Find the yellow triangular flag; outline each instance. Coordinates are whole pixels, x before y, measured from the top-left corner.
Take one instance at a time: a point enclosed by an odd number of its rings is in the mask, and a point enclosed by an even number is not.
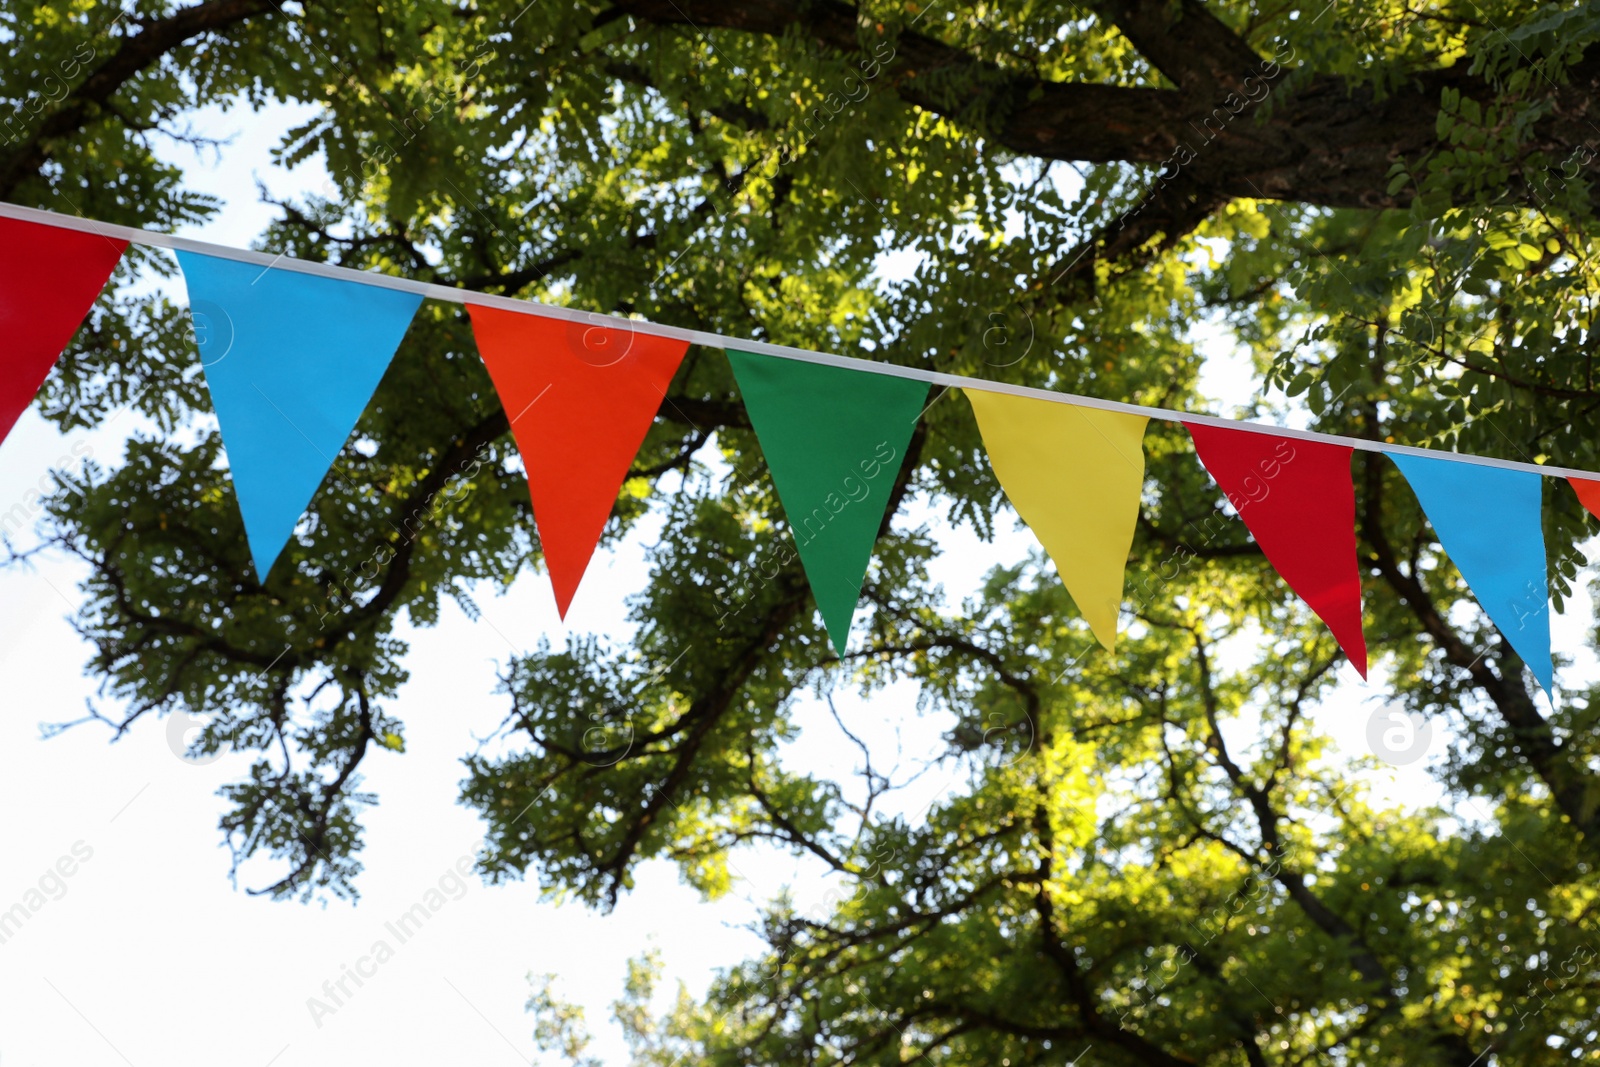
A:
[[[966,389],[993,468],[1009,500],[1048,552],[1076,605],[1101,645],[1114,650],[1127,560],[1136,525],[1144,477],[1143,435],[1149,418],[1001,393]]]

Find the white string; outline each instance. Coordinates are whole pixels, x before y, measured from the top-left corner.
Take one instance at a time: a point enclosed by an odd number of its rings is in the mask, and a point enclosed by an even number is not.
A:
[[[0,216],[123,240],[135,245],[189,251],[226,259],[417,294],[429,299],[465,305],[476,305],[683,340],[701,346],[735,350],[922,381],[941,386],[976,389],[1141,416],[1164,421],[1206,425],[1351,447],[1358,450],[1444,459],[1547,476],[1600,479],[1597,472],[1417,447],[1138,405],[830,354],[545,304],[535,301],[490,295],[415,280],[222,245],[0,202]]]

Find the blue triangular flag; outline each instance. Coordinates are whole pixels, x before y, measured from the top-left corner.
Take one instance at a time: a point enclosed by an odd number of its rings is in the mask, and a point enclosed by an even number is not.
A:
[[[421,302],[421,295],[179,250],[204,372],[214,405],[253,559],[263,581],[370,399]]]
[[[1548,695],[1554,696],[1546,555],[1541,521],[1541,475],[1466,462],[1390,453],[1390,457],[1406,477],[1445,550],[1492,621],[1531,670]]]

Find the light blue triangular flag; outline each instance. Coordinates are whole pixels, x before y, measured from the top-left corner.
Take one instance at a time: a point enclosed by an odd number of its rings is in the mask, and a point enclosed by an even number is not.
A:
[[[264,580],[375,390],[421,302],[421,296],[370,285],[179,251],[206,380],[215,408],[250,548],[259,577]]]
[[[1490,618],[1553,699],[1553,678],[1546,556],[1541,517],[1542,477],[1535,473],[1457,461],[1389,453],[1413,489],[1442,546]]]

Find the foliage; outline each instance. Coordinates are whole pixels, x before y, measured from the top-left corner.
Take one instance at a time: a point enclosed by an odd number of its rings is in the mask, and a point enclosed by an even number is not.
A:
[[[816,29],[840,4],[809,4],[785,33],[750,30],[770,4],[355,4],[139,1],[121,18],[106,4],[14,1],[0,10],[0,96],[15,105],[0,189],[8,200],[162,229],[215,213],[152,149],[205,104],[313,103],[317,114],[280,147],[283,162],[325,158],[338,190],[283,205],[262,249],[746,337],[1135,402],[1201,410],[1201,353],[1236,345],[1260,375],[1259,416],[1302,410],[1320,430],[1596,469],[1593,306],[1600,274],[1589,149],[1570,141],[1566,90],[1588,76],[1599,8],[1502,0],[1285,4],[862,3],[847,42]],[[723,355],[691,349],[606,532],[614,543],[654,512],[665,519],[625,652],[582,640],[530,650],[507,667],[504,743],[466,757],[462,799],[486,820],[482,871],[609,906],[647,858],[668,857],[707,895],[730,886],[729,854],[753,841],[776,842],[828,865],[844,890],[823,914],[774,900],[762,925],[771,952],[727,968],[705,999],[650,1018],[651,965],[640,963],[621,1009],[637,1063],[1061,1064],[1086,1053],[1106,1064],[1548,1064],[1600,1060],[1595,898],[1600,886],[1600,762],[1593,691],[1571,688],[1545,713],[1523,668],[1471,600],[1393,468],[1365,453],[1355,463],[1369,639],[1383,692],[1451,737],[1439,809],[1387,811],[1357,781],[1372,761],[1332,749],[1309,715],[1337,683],[1338,648],[1266,565],[1174,427],[1152,427],[1146,501],[1130,563],[1125,642],[1100,652],[1043,560],[998,568],[952,612],[929,572],[941,539],[903,514],[916,502],[985,537],[1008,519],[963,399],[932,397],[900,475],[845,663],[826,642]],[[538,578],[540,552],[507,425],[458,308],[427,304],[308,517],[265,585],[256,582],[181,309],[127,285],[104,301],[43,394],[44,412],[61,427],[96,425],[125,410],[149,420],[121,466],[63,478],[44,537],[88,564],[79,623],[117,728],[182,710],[211,723],[195,745],[260,753],[222,823],[236,857],[281,860],[272,897],[354,894],[360,867],[361,761],[404,752],[393,696],[406,677],[398,620],[431,624],[444,604]],[[1432,144],[1395,149],[1367,207],[1220,194],[1213,207],[1122,248],[1130,217],[1166,185],[1147,153],[1074,166],[1018,151],[1010,122],[1063,82],[1167,91],[1186,73],[1136,48],[1138,19],[1179,11],[1175,40],[1213,16],[1260,56],[1294,54],[1296,66],[1228,135],[1246,139],[1336,78],[1343,106],[1375,108],[1442,73]],[[780,757],[801,696],[909,677],[951,726],[941,761],[966,783],[917,819],[880,817],[870,804],[890,786],[865,758],[857,784],[801,774]],[[1590,522],[1564,485],[1548,481],[1545,522],[1557,603],[1572,598]],[[581,1019],[542,986],[532,999],[541,1046],[587,1066]],[[884,251],[916,255],[909,279],[882,281]]]

